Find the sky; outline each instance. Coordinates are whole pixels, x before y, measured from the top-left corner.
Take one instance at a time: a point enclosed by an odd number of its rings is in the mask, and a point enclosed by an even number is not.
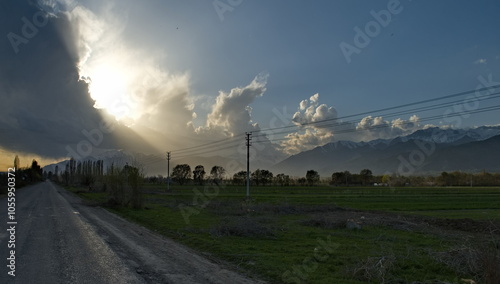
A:
[[[17,154],[28,165],[33,157],[46,164],[72,157],[98,156],[115,149],[160,156],[171,150],[176,156],[203,155],[224,155],[216,151],[236,147],[236,152],[225,154],[235,159],[244,154],[244,132],[254,132],[254,146],[261,160],[271,164],[291,155],[337,140],[365,141],[408,134],[418,129],[434,126],[459,128],[500,124],[498,111],[449,116],[464,109],[475,110],[499,104],[499,98],[471,102],[470,97],[493,93],[475,92],[455,97],[455,106],[428,111],[421,109],[390,116],[378,110],[500,84],[500,40],[498,36],[500,4],[496,1],[433,1],[413,0],[347,1],[182,0],[108,1],[86,0],[6,0],[1,3],[0,84],[0,167],[7,168]],[[202,145],[227,139],[211,148]],[[314,123],[329,120],[328,125]]]

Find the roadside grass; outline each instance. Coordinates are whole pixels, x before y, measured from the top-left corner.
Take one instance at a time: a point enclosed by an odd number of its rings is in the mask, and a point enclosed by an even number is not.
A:
[[[65,186],[64,188],[69,191],[78,195],[84,198],[84,199],[87,203],[87,205],[104,205],[105,203],[108,199],[108,194],[104,192],[89,192],[88,189],[82,187],[70,186]]]
[[[160,186],[146,185],[145,208],[139,210],[121,207],[107,208],[128,219],[195,249],[213,260],[221,259],[250,274],[273,283],[412,283],[435,283],[442,282],[459,283],[461,278],[478,278],[482,275],[462,271],[460,266],[454,266],[442,260],[464,244],[463,236],[441,234],[381,225],[367,225],[359,229],[346,229],[345,214],[351,214],[345,208],[374,212],[384,211],[399,214],[411,214],[448,218],[468,218],[482,220],[499,220],[500,210],[500,188],[370,188],[302,187],[297,188],[263,187],[252,188],[252,201],[245,200],[245,189],[241,187],[226,187],[218,189],[217,194],[201,195],[203,187],[173,187],[167,194]],[[79,194],[88,201],[105,203],[106,193],[91,193],[72,188],[71,191]],[[332,224],[323,219],[339,217]],[[494,241],[492,246],[499,246]]]

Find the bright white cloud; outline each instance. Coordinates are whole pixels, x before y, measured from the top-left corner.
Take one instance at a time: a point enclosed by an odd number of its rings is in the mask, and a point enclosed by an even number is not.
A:
[[[318,146],[326,144],[333,141],[333,132],[326,129],[314,129],[308,128],[303,133],[297,132],[289,134],[285,136],[286,140],[281,143],[281,148],[284,153],[291,155],[299,153],[303,151],[309,150]]]
[[[383,119],[383,117],[376,117],[368,116],[361,119],[356,128],[358,130],[369,130],[371,129],[388,127],[389,126],[389,122]]]
[[[333,107],[329,107],[325,104],[319,105],[319,94],[316,94],[310,97],[309,101],[305,100],[301,101],[299,105],[299,110],[293,116],[292,120],[294,124],[299,125],[309,124],[314,123],[319,121],[330,120],[334,120],[337,116],[337,112]],[[313,126],[316,128],[321,128],[321,125],[317,124]]]
[[[262,74],[256,77],[250,84],[244,87],[240,87],[234,88],[228,93],[220,91],[213,106],[211,111],[207,117],[206,125],[198,128],[196,132],[201,133],[209,131],[214,131],[223,133],[227,136],[233,136],[248,131],[253,131],[258,130],[258,125],[252,122],[251,115],[251,108],[249,105],[257,98],[262,96],[266,90],[266,87],[268,75]]]
[[[301,110],[305,110],[308,104],[308,101],[307,100],[303,100],[300,102],[299,109]]]
[[[386,139],[393,138],[398,136],[410,134],[415,131],[422,128],[419,122],[420,118],[416,115],[412,115],[408,120],[404,120],[400,118],[395,119],[390,122],[386,120],[381,116],[377,117],[368,116],[363,118],[356,126],[356,135],[359,140],[368,141],[376,139]]]
[[[293,123],[299,127],[298,131],[285,136],[285,140],[280,143],[280,150],[285,153],[290,155],[315,148],[337,140],[366,141],[377,139],[388,139],[410,134],[419,129],[431,126],[429,125],[421,125],[419,117],[415,114],[406,120],[399,118],[389,121],[380,116],[375,117],[371,116],[367,116],[363,118],[358,122],[344,122],[338,118],[337,112],[334,107],[330,107],[325,104],[319,104],[319,94],[315,94],[307,100],[302,100],[299,104],[298,111],[294,114],[292,119]]]
[[[287,154],[295,154],[333,141],[333,131],[331,127],[332,123],[336,124],[337,112],[334,107],[329,107],[325,104],[319,104],[319,94],[315,94],[308,99],[300,102],[298,110],[293,116],[292,120],[294,124],[302,128],[298,132],[292,133],[285,136],[286,139],[280,143],[280,149]],[[328,122],[320,123],[325,120]]]

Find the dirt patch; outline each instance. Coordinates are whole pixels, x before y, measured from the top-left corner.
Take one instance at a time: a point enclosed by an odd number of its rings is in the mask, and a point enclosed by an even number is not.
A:
[[[215,226],[210,229],[210,234],[215,237],[229,236],[250,237],[262,239],[263,238],[276,238],[275,230],[276,229],[269,225],[270,221],[265,217],[259,217],[240,216],[236,217],[229,217],[223,218],[219,224]]]
[[[467,218],[458,219],[438,218],[401,214],[389,212],[353,210],[345,209],[335,209],[319,214],[315,214],[310,218],[302,221],[302,225],[320,227],[329,229],[336,228],[344,228],[350,219],[351,220],[361,225],[361,227],[372,226],[378,226],[389,227],[398,230],[410,231],[437,232],[445,233],[446,232],[460,234],[468,233],[500,236],[500,221],[494,220],[484,221],[486,220],[475,220]]]
[[[438,218],[424,218],[423,220],[432,226],[454,230],[476,233],[487,233],[495,235],[500,235],[500,221],[491,221],[473,220],[468,218],[458,219],[450,219],[446,218],[442,219]]]

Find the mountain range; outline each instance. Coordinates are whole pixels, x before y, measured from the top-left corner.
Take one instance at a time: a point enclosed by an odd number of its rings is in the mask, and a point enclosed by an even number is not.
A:
[[[291,156],[272,166],[266,161],[267,167],[259,163],[259,157],[252,161],[251,170],[261,167],[271,170],[274,174],[283,173],[291,176],[304,177],[308,169],[316,170],[322,176],[330,176],[334,172],[347,170],[353,173],[358,173],[363,169],[369,169],[375,174],[397,173],[402,175],[421,174],[438,174],[444,171],[459,171],[476,172],[484,170],[491,172],[500,172],[500,126],[484,126],[476,128],[458,129],[433,127],[417,131],[409,135],[388,139],[379,139],[365,142],[337,141]],[[136,163],[142,166],[146,174],[166,176],[167,166],[166,156],[150,155],[119,150],[111,150],[100,154],[96,157],[90,157],[85,160],[103,160],[105,167],[114,164]],[[176,164],[183,163],[189,164],[193,168],[200,164],[205,166],[205,170],[208,174],[213,165],[224,166],[229,177],[238,170],[244,170],[245,157],[233,158],[217,156],[211,157],[186,157],[178,161],[174,159],[170,162],[170,173]],[[45,166],[43,170],[55,172],[55,166],[59,165],[59,171],[64,171],[66,160],[57,164]]]
[[[435,174],[445,171],[457,171],[477,172],[482,170],[491,171],[500,171],[500,126],[484,126],[470,129],[444,129],[436,127],[419,130],[409,135],[390,139],[381,139],[365,142],[339,141],[327,144],[320,147],[291,156],[277,164],[271,169],[275,173],[283,172],[293,176],[304,176],[307,170],[314,169],[323,176],[329,176],[334,172],[347,170],[353,173],[358,173],[363,169],[370,169],[374,174],[397,173],[402,175],[421,174]]]

